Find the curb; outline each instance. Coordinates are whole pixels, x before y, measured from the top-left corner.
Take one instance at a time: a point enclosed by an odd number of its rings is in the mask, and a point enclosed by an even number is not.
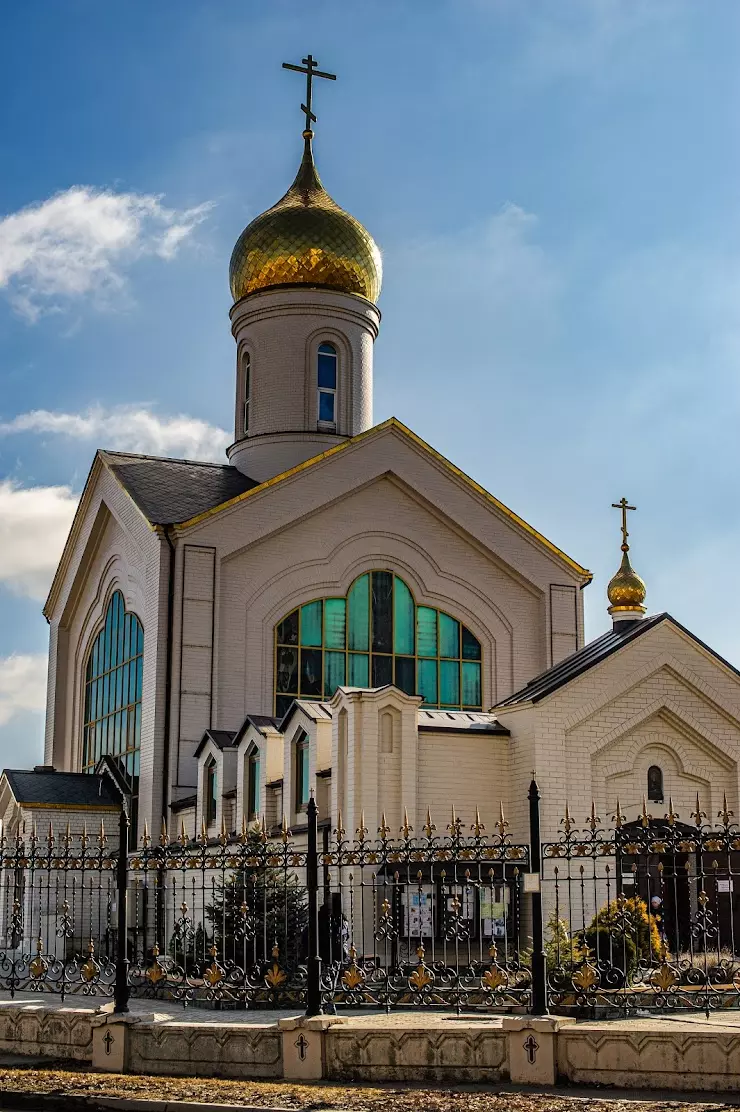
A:
[[[43,1094],[26,1091],[0,1090],[0,1109],[11,1109],[15,1112],[97,1112],[108,1108],[113,1112],[298,1112],[298,1110],[279,1106],[222,1104],[167,1100],[151,1100],[131,1098],[74,1094]]]

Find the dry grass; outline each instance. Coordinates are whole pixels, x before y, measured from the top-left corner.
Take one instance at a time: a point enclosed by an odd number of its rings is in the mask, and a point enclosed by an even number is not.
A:
[[[72,1069],[0,1068],[0,1090],[29,1093],[87,1097],[117,1097],[240,1105],[312,1111],[347,1110],[354,1112],[523,1112],[667,1112],[710,1112],[731,1107],[708,1097],[706,1103],[686,1103],[679,1101],[609,1099],[606,1092],[603,1099],[586,1099],[558,1089],[543,1095],[497,1090],[508,1087],[492,1085],[484,1092],[481,1087],[462,1090],[391,1086],[379,1088],[369,1086],[332,1084],[299,1085],[286,1082],[244,1082],[213,1079],[180,1078],[101,1074]]]

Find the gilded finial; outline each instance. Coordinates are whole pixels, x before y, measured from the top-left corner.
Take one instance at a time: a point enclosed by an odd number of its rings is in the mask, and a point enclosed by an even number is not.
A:
[[[312,151],[313,125],[317,119],[312,109],[312,84],[315,77],[336,80],[335,75],[318,70],[316,60],[309,54],[301,66],[285,63],[283,67],[306,75],[307,87],[306,102],[300,106],[305,115],[303,156],[295,181],[282,199],[251,222],[239,238],[232,254],[229,275],[232,296],[236,302],[256,291],[279,286],[305,286],[330,288],[376,301],[381,288],[382,264],[378,248],[365,228],[335,203],[323,187],[315,166]]]
[[[628,504],[627,499],[623,497],[618,503],[613,503],[612,508],[620,509],[622,517],[621,531],[622,535],[622,560],[619,569],[609,582],[607,593],[610,604],[609,613],[618,619],[624,615],[645,613],[646,586],[640,576],[633,570],[628,555],[630,547],[627,540],[629,533],[627,527],[627,512],[636,510],[636,507]]]

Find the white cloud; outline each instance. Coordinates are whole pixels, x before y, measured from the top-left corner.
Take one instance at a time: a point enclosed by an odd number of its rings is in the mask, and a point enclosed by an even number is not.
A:
[[[71,524],[77,504],[78,498],[69,487],[23,487],[8,479],[0,481],[0,582],[16,592],[38,600],[45,598]],[[0,723],[2,719],[2,682],[0,682]]]
[[[58,309],[61,301],[92,294],[104,297],[123,286],[122,266],[147,254],[170,260],[198,223],[204,219],[211,206],[207,204],[180,211],[165,207],[157,194],[117,193],[88,186],[75,186],[48,199],[0,219],[0,288],[8,291],[17,310],[31,320],[35,320],[41,312]]]
[[[46,699],[47,658],[45,654],[14,654],[8,657],[0,657],[0,726],[4,726],[18,713],[26,711],[40,712],[44,710]]]
[[[92,442],[97,446],[139,453],[200,459],[225,463],[225,450],[232,438],[228,432],[197,418],[184,415],[162,417],[141,406],[122,406],[107,410],[97,406],[78,414],[37,410],[19,415],[9,422],[0,423],[0,435],[28,432],[55,434]]]

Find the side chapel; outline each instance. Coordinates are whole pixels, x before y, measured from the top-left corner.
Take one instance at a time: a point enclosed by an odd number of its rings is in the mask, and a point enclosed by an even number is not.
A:
[[[9,832],[39,812],[96,806],[82,782],[106,754],[127,780],[139,828],[218,832],[240,830],[243,817],[300,831],[312,791],[324,823],[354,829],[423,825],[428,808],[444,824],[453,803],[462,819],[495,823],[502,803],[514,838],[527,838],[527,791],[533,770],[542,786],[543,837],[556,837],[566,800],[580,823],[591,809],[638,818],[644,803],[661,818],[669,803],[687,820],[696,803],[712,818],[726,804],[739,814],[740,678],[738,671],[667,613],[646,615],[645,586],[630,566],[626,501],[622,499],[622,564],[609,586],[611,630],[584,644],[583,594],[592,574],[395,418],[373,425],[373,347],[380,328],[381,253],[367,230],[327,194],[314,164],[311,82],[321,74],[311,56],[303,64],[308,90],[302,157],[295,180],[280,200],[245,227],[230,261],[231,327],[236,347],[233,443],[223,465],[98,450],[44,608],[50,629],[45,764],[29,773],[7,770],[0,783],[0,813]]]

